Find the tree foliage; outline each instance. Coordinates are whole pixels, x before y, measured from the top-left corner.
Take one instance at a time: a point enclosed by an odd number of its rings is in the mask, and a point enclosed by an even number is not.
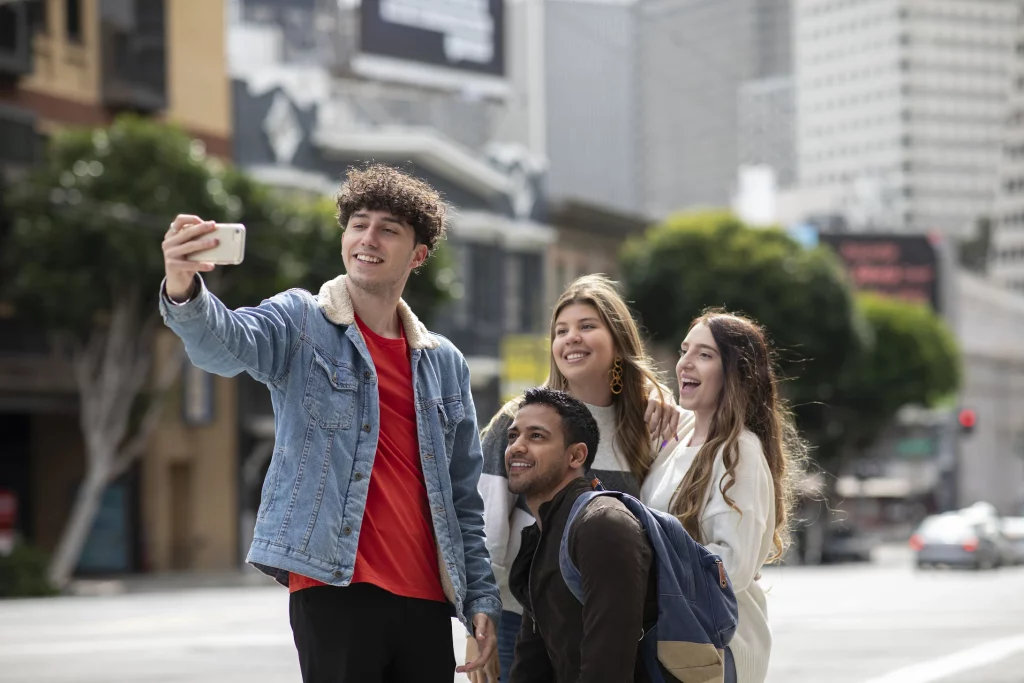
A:
[[[840,378],[836,397],[829,407],[843,426],[843,432],[833,436],[853,449],[868,447],[902,407],[909,405],[933,407],[948,399],[959,388],[962,375],[960,350],[953,334],[945,323],[927,306],[868,293],[857,294],[858,307],[866,320],[870,331],[869,344],[845,369]]]

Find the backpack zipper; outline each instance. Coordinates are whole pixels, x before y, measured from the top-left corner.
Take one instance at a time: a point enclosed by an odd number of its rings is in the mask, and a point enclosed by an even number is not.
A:
[[[721,560],[716,560],[715,562],[718,568],[719,578],[719,582],[722,589],[726,589],[728,585],[727,575],[724,569],[724,566]]]

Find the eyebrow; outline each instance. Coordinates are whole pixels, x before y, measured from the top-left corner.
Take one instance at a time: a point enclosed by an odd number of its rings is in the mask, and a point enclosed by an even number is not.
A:
[[[524,428],[524,431],[537,431],[542,432],[546,434],[551,434],[551,431],[544,427],[539,425],[529,425]],[[516,431],[520,431],[520,428],[514,425],[509,428],[508,432]]]
[[[576,323],[591,322],[600,322],[598,318],[594,317],[585,317],[577,320]],[[570,322],[563,321],[556,323],[556,327],[559,325],[568,325]]]
[[[705,344],[701,343],[697,343],[695,346],[714,352],[717,352],[717,349],[715,347]],[[680,349],[687,344],[684,342],[680,345]]]
[[[400,219],[396,217],[392,216],[382,217],[381,220],[385,222],[400,225],[404,225],[404,222]],[[369,214],[364,211],[358,211],[352,214],[353,218],[369,219]]]

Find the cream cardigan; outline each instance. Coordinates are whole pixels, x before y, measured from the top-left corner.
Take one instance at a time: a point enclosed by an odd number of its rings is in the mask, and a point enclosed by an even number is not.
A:
[[[753,433],[745,430],[739,439],[739,457],[735,472],[735,482],[728,493],[740,512],[727,505],[720,491],[719,484],[726,472],[721,451],[716,455],[712,478],[700,524],[706,547],[721,558],[733,584],[738,604],[739,620],[736,632],[730,646],[737,668],[737,683],[762,683],[766,677],[772,639],[767,617],[765,594],[755,578],[771,552],[775,525],[775,505],[773,480],[759,440]],[[641,497],[644,503],[657,510],[667,511],[674,493],[700,448],[687,446],[692,436],[692,425],[675,446],[667,448],[659,454],[642,487]]]

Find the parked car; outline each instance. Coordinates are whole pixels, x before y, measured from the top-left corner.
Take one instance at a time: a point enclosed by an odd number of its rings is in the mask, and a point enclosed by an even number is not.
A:
[[[911,537],[910,545],[916,554],[916,563],[919,568],[935,566],[959,566],[977,569],[993,569],[1003,563],[1003,552],[1000,546],[998,530],[985,520],[963,515],[957,512],[948,512],[925,518]]]
[[[1012,551],[1013,564],[1024,564],[1024,517],[1006,517],[1002,519],[1002,531]]]

